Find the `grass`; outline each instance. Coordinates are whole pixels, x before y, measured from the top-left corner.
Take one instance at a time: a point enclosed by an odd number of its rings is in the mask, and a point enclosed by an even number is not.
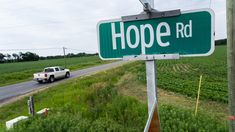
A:
[[[48,117],[39,117],[31,118],[17,125],[14,130],[19,131],[71,131],[136,131],[143,131],[147,117],[146,92],[144,70],[145,72],[144,63],[140,62],[134,62],[115,69],[76,79],[70,80],[69,81],[53,87],[42,92],[34,95],[36,110],[39,110],[46,107],[52,108]],[[214,103],[219,105],[212,106],[206,105],[208,101],[201,101],[201,104],[205,104],[199,111],[198,116],[194,117],[194,107],[180,101],[176,101],[172,103],[175,98],[171,100],[162,98],[159,107],[160,117],[163,131],[228,131],[227,122],[224,116],[226,113],[219,111],[208,111],[209,108],[216,109],[225,107],[215,102]],[[21,115],[27,115],[27,107],[26,103],[27,99],[26,98],[14,103],[10,104],[0,108],[0,116],[0,127],[3,131],[5,121]],[[187,99],[184,95],[173,94],[175,97]],[[198,82],[197,76],[195,76],[195,81],[190,83],[195,83],[195,87]],[[174,78],[171,79],[167,78],[170,83],[174,82]],[[159,73],[158,77],[160,80],[163,75]],[[166,69],[174,64],[170,64]],[[166,96],[166,92],[161,96]],[[178,72],[174,72],[171,74],[176,74]],[[185,92],[177,92],[185,94],[186,93]],[[183,91],[186,87],[182,87]],[[192,98],[190,101],[196,100]],[[158,81],[160,85],[162,83]],[[158,65],[162,63],[159,62]],[[172,90],[168,88],[167,90]]]
[[[4,86],[7,85],[21,82],[29,80],[33,79],[32,78],[33,73],[42,71],[43,69],[44,68],[50,66],[64,66],[64,59],[53,59],[49,60],[43,60],[30,62],[26,62],[10,63],[0,64],[0,86]],[[67,58],[67,68],[69,68],[71,70],[75,70],[84,68],[96,65],[107,63],[107,62],[100,60],[98,56],[92,56],[88,57],[81,57],[71,58]]]

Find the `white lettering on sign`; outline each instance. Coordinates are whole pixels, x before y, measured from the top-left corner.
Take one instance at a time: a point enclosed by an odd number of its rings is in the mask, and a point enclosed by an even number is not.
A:
[[[189,20],[189,24],[184,25],[184,23],[179,23],[181,22],[177,23],[176,24],[176,38],[182,38],[186,37],[187,38],[192,37],[192,20]]]
[[[134,48],[138,47],[139,41],[140,43],[139,31],[137,27],[133,25],[129,26],[127,29],[126,35],[127,41],[127,43],[130,48]],[[135,37],[136,39],[134,44],[133,45],[130,38],[130,34],[131,30],[134,30],[135,34]]]
[[[157,31],[156,35],[158,44],[162,47],[165,47],[170,45],[170,43],[168,42],[163,43],[161,39],[161,37],[166,36],[170,36],[171,35],[170,31],[170,27],[169,26],[166,22],[161,22],[163,23],[160,23],[157,27],[156,33]],[[161,28],[164,26],[166,28],[166,32],[162,33],[161,32]]]
[[[125,49],[125,45],[124,30],[124,26],[123,22],[120,22],[120,33],[116,33],[115,27],[115,23],[113,23],[111,24],[112,34],[112,39],[113,49],[115,49],[116,51],[117,47],[116,41],[117,37],[120,37],[121,39],[121,43],[122,49]]]
[[[154,36],[154,30],[151,24],[143,24],[138,27],[134,25],[131,25],[127,27],[126,32],[124,32],[124,23],[120,22],[120,31],[118,34],[116,31],[115,23],[111,23],[112,37],[112,41],[113,49],[117,51],[117,39],[119,38],[121,42],[121,49],[125,49],[126,47],[125,41],[126,42],[128,47],[133,49],[139,47],[137,46],[141,45],[141,53],[144,54],[146,53],[146,49],[152,47],[154,43],[154,39],[158,45],[162,47],[166,47],[170,46],[170,42],[168,41],[162,42],[163,37],[171,36],[171,30],[169,24],[166,22],[162,22],[158,24],[155,30],[156,32],[156,36],[155,34]],[[176,38],[188,38],[192,37],[192,20],[188,20],[190,22],[186,23],[177,22],[175,26],[176,26]],[[148,33],[148,34],[149,39],[147,43],[146,37],[146,33]],[[155,35],[156,37],[156,39],[155,39]],[[161,30],[164,29],[166,30]]]
[[[146,25],[142,25],[140,26],[141,32],[141,43],[142,47],[141,48],[142,54],[145,54],[145,48],[149,48],[152,47],[152,46],[154,42],[154,32],[153,27],[149,24],[144,24]],[[145,29],[148,29],[150,34],[150,39],[149,43],[146,42],[145,37]]]

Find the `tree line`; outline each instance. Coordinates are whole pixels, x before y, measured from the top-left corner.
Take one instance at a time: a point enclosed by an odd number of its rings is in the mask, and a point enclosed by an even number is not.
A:
[[[69,58],[76,57],[82,57],[91,56],[98,55],[98,53],[90,54],[83,52],[84,53],[79,53],[75,54],[73,53],[69,53],[65,56]],[[51,59],[57,59],[64,58],[64,55],[58,55],[54,56],[48,56],[44,57],[42,56],[41,55],[40,60]]]
[[[18,53],[8,54],[8,53],[6,54],[0,53],[0,63],[4,63],[15,62],[32,61],[38,61],[39,59],[39,55],[35,54],[37,53],[28,52],[22,53],[24,52],[20,52],[17,54]]]
[[[216,40],[215,43],[215,45],[226,45],[227,41],[227,39],[219,39],[221,40]]]
[[[57,59],[64,58],[64,56],[63,55],[49,56],[44,57],[42,56],[37,55],[36,53],[28,52],[22,53],[24,52],[20,52],[18,53],[14,53],[10,54],[6,53],[7,54],[0,53],[0,63],[4,63],[19,62],[34,61],[50,59]],[[80,57],[89,56],[98,55],[97,53],[93,54],[88,54],[84,52],[85,53],[79,53],[75,54],[73,53],[69,53],[65,56],[70,58],[73,57]]]

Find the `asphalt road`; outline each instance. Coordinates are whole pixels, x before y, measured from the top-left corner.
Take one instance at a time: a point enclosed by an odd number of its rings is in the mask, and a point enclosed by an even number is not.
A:
[[[58,83],[67,80],[65,79],[60,79],[62,80],[58,80],[52,83],[46,83],[40,84],[35,81],[30,81],[19,83],[17,84],[0,87],[0,103],[2,103],[14,97],[15,97],[26,94],[27,93],[31,92],[35,90],[38,90],[42,88],[49,87],[53,85],[60,84]],[[74,78],[80,77],[81,76],[90,74],[109,69],[119,66],[124,63],[126,63],[123,61],[117,61],[119,62],[115,62],[107,64],[96,66],[80,70],[75,71],[71,73],[71,75],[69,79]]]

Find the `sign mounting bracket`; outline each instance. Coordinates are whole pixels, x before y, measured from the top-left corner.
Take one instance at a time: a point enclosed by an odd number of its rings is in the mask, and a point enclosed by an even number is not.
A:
[[[170,17],[179,16],[181,15],[181,11],[180,9],[167,11],[163,11],[161,12],[156,10],[151,7],[149,3],[144,3],[140,2],[143,4],[144,10],[144,11],[139,14],[136,15],[124,16],[121,17],[123,22],[135,21],[142,20],[158,18],[163,18]],[[164,54],[160,55],[147,55],[129,56],[125,56],[124,55],[123,60],[147,60],[164,59],[179,59],[180,57],[180,55],[178,54]]]
[[[178,54],[166,54],[152,55],[136,55],[124,56],[123,59],[124,61],[131,60],[146,60],[144,61],[151,60],[162,60],[175,59],[179,59],[180,57],[181,56],[177,53]]]
[[[145,7],[144,5],[144,12],[139,13],[141,14],[126,16],[122,16],[121,18],[123,22],[133,21],[142,20],[150,19],[159,18],[163,18],[170,17],[179,16],[181,15],[181,11],[180,9],[167,11],[158,11],[152,8],[151,7],[149,4],[150,3],[144,3]]]

